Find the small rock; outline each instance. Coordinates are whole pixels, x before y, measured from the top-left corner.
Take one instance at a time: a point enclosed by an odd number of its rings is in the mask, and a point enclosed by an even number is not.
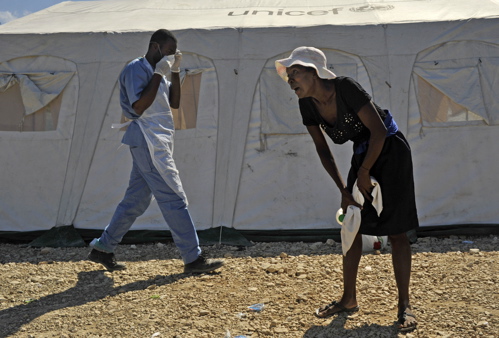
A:
[[[317,242],[312,244],[311,244],[310,248],[313,250],[315,250],[319,249],[322,245],[322,243],[321,242]]]
[[[42,254],[47,254],[53,251],[53,249],[48,247],[45,247],[41,249],[40,252]]]
[[[296,297],[296,299],[298,302],[307,301],[308,299],[308,297],[307,296],[302,294],[298,294]]]
[[[268,263],[263,263],[261,266],[261,268],[264,270],[266,270],[272,265]]]
[[[273,265],[268,266],[266,270],[266,272],[271,273],[277,272],[279,269],[280,268],[276,265],[272,264]]]
[[[327,239],[326,244],[330,246],[335,246],[336,242],[332,239]]]

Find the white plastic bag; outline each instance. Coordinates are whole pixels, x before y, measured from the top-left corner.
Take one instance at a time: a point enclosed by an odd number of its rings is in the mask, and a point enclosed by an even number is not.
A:
[[[388,236],[380,236],[362,235],[362,252],[373,252],[376,250],[380,250],[385,248],[387,244]],[[340,207],[336,214],[336,220],[339,224],[343,226],[343,220],[345,215]]]

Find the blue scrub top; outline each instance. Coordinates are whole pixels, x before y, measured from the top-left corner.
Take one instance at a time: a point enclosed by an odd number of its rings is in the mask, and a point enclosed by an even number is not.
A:
[[[154,70],[145,57],[140,57],[135,59],[125,66],[119,77],[120,89],[120,103],[123,115],[129,119],[135,120],[140,117],[134,110],[132,106],[133,103],[140,99],[142,92],[149,83],[154,74]],[[147,147],[147,145],[142,132],[138,124],[134,120],[128,127],[122,139],[122,143],[132,146],[138,146]],[[169,85],[168,80],[166,85]]]

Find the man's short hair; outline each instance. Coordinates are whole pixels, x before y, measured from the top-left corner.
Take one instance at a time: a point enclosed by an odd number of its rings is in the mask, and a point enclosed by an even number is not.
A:
[[[161,44],[166,42],[169,40],[173,40],[177,44],[177,40],[173,34],[168,30],[164,29],[160,29],[153,33],[151,37],[150,42],[151,43],[155,42]]]

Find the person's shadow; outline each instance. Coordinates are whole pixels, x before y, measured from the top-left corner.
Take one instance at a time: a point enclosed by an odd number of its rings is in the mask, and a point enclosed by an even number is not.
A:
[[[322,326],[313,326],[304,333],[303,338],[318,338],[341,337],[370,337],[389,338],[398,337],[397,329],[393,326],[384,326],[376,324],[365,325],[352,329],[345,329],[345,326],[348,316],[345,312],[336,316],[329,324]]]
[[[117,287],[113,287],[113,280],[104,274],[105,270],[98,271],[86,271],[78,273],[78,280],[75,286],[63,292],[46,296],[39,299],[33,300],[28,303],[15,306],[0,311],[0,337],[6,337],[17,332],[21,326],[45,314],[59,309],[77,306],[121,293],[145,289],[151,285],[164,285],[172,283],[190,275],[187,274],[175,274],[163,276],[158,276],[145,280],[138,281]]]

